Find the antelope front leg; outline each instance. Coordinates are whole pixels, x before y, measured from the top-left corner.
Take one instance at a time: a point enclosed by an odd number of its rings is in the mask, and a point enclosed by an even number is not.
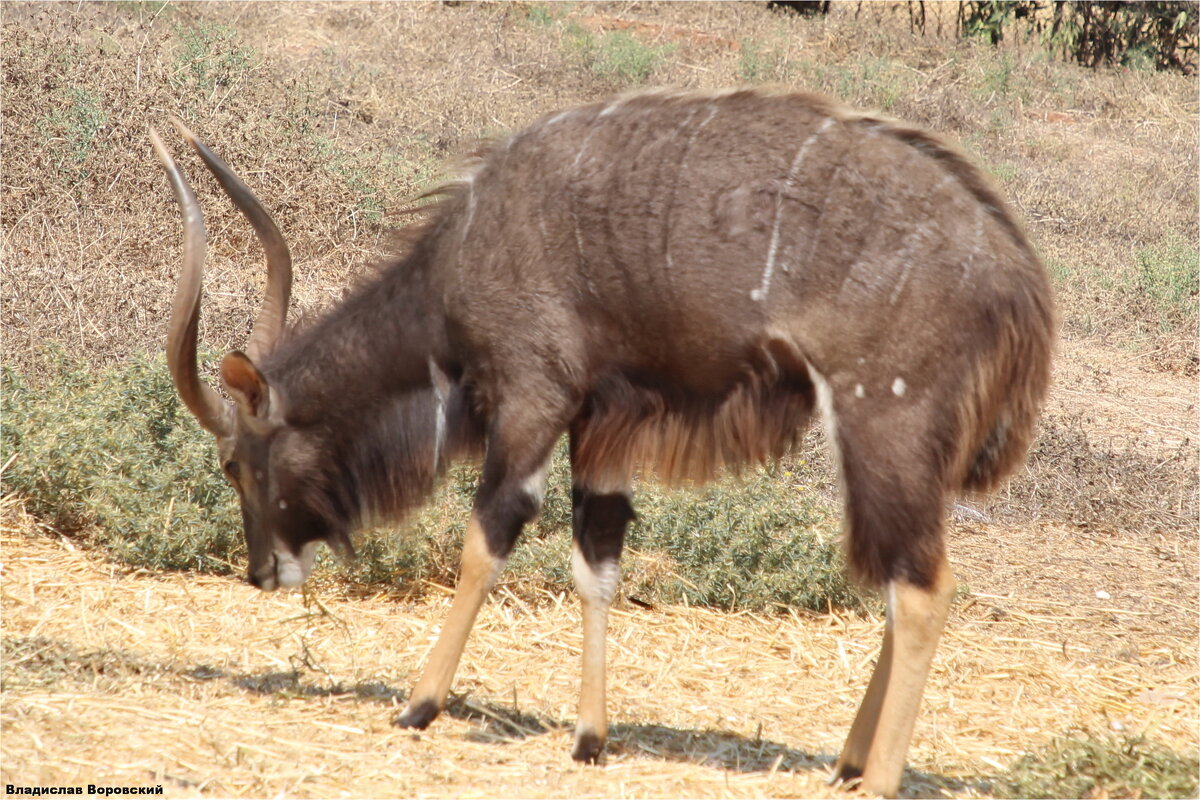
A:
[[[887,588],[888,620],[880,656],[834,773],[834,782],[861,780],[859,788],[869,793],[893,797],[898,793],[908,747],[931,662],[947,616],[956,584],[947,564],[943,559],[933,584],[925,589],[898,580],[889,583]]]
[[[405,709],[394,721],[396,726],[423,729],[442,711],[468,636],[479,610],[495,582],[523,527],[540,510],[549,461],[550,442],[539,449],[543,454],[537,462],[527,457],[516,463],[536,463],[534,467],[519,469],[512,466],[514,459],[502,444],[489,444],[489,454],[464,542],[459,583],[446,621]]]
[[[406,708],[394,721],[395,726],[423,729],[442,711],[467,639],[478,612],[496,580],[504,564],[504,558],[491,552],[477,513],[473,513],[466,533],[461,561],[460,578],[449,613],[420,678],[413,690]]]
[[[573,576],[582,602],[583,630],[582,684],[573,758],[584,763],[603,763],[607,735],[605,655],[608,611],[619,581],[619,559],[627,525],[635,516],[627,493],[596,494],[576,487],[573,491],[573,519],[574,535],[572,555]]]

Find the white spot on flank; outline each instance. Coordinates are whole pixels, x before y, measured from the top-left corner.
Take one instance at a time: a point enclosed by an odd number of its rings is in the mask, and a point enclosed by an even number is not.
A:
[[[680,180],[686,166],[687,158],[696,139],[705,126],[715,117],[719,110],[718,106],[710,103],[708,107],[709,111],[705,118],[693,129],[688,138],[678,167],[677,182]],[[671,270],[673,266],[672,256],[670,250],[670,209],[668,209],[668,216],[666,222],[668,229],[666,238],[667,242],[664,257],[667,268]],[[692,109],[684,120],[679,129],[685,131],[699,109]]]
[[[288,505],[285,499],[280,499],[278,502],[278,506],[279,510],[287,510]]]
[[[907,390],[907,385],[903,378],[896,377],[891,387],[892,393],[898,397],[904,396]]]
[[[783,196],[791,190],[797,173],[809,148],[821,134],[834,124],[834,118],[827,118],[814,133],[810,134],[802,144],[793,160],[788,172],[783,188],[776,196],[774,219],[767,257],[760,287],[750,292],[751,299],[761,302],[765,299],[768,292],[777,254],[782,215]]]
[[[856,385],[854,391],[855,397],[860,399],[865,397],[865,390],[863,385],[860,383]]]

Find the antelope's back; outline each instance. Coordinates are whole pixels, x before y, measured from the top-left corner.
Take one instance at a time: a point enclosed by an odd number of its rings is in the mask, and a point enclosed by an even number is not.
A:
[[[957,381],[959,393],[975,391],[969,381],[1014,381],[1035,407],[1046,383],[1052,324],[1050,291],[1044,270],[1004,203],[980,172],[944,142],[921,130],[849,110],[821,97],[745,90],[712,94],[649,92],[549,115],[493,149],[464,183],[457,207],[450,307],[483,360],[519,359],[521,353],[553,351],[552,362],[566,376],[585,376],[606,368],[656,376],[663,382],[706,391],[737,383],[771,342],[789,349],[831,382],[863,381],[863,375],[907,375],[915,391],[921,381]]]

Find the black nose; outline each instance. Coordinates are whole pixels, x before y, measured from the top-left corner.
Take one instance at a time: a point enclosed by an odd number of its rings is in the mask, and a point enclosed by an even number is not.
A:
[[[276,574],[277,568],[277,561],[275,555],[271,554],[265,564],[255,569],[252,562],[247,571],[247,581],[256,588],[269,592],[277,588]]]

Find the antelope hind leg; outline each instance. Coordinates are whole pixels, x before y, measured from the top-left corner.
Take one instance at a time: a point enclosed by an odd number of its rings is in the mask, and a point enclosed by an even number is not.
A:
[[[834,782],[860,779],[859,788],[868,793],[894,797],[899,790],[906,754],[932,659],[946,619],[956,584],[947,563],[943,560],[932,585],[926,589],[901,581],[893,581],[887,586],[888,622],[880,657],[834,773]]]

